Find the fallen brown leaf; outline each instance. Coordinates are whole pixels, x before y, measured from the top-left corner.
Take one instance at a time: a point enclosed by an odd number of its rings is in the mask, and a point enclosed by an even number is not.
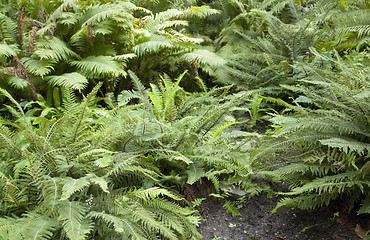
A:
[[[279,239],[286,240],[286,237],[280,236],[279,234],[275,233],[273,234]]]
[[[355,228],[355,231],[356,235],[362,239],[366,237],[367,231],[362,228],[358,223]]]

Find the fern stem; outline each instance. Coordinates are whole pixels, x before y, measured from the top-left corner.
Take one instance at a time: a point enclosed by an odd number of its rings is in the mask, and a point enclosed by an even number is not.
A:
[[[366,119],[366,124],[369,128],[369,125],[370,121],[369,116],[366,112],[362,107],[361,104],[359,104],[357,100],[351,96],[349,96],[356,104],[360,110],[363,114]]]
[[[75,142],[77,136],[78,130],[80,127],[82,123],[84,116],[85,113],[88,106],[89,101],[99,88],[101,87],[102,83],[99,83],[87,97],[86,96],[85,102],[83,108],[81,112],[81,115],[75,129],[72,142]]]
[[[75,165],[73,165],[66,171],[66,175],[69,175],[70,171],[74,168]],[[69,163],[68,164],[69,166]]]
[[[26,68],[21,61],[17,56],[14,56],[13,59],[15,63],[16,67],[16,76],[18,75],[17,72],[24,77],[27,81],[30,87],[31,93],[32,91],[32,96],[33,100],[37,101],[37,95],[35,86],[31,80],[27,70]]]
[[[207,129],[203,135],[203,137],[217,124],[220,119],[229,109],[227,107],[217,118],[209,128]]]
[[[94,170],[92,170],[92,172],[96,172],[104,169],[109,167],[111,166],[102,166],[104,167],[100,167]]]
[[[22,43],[23,40],[23,28],[25,13],[25,5],[22,5],[20,9],[19,10],[18,17],[19,15],[18,20],[18,30],[17,35],[20,39]]]
[[[162,134],[164,133],[163,128],[161,124],[159,124],[161,131]],[[164,137],[162,136],[161,139],[163,143],[164,141]]]
[[[126,152],[126,147],[129,142],[133,139],[133,136],[132,136],[128,138],[123,145],[124,152],[125,150]]]
[[[0,230],[5,227],[12,226],[15,224],[6,224],[1,226],[0,225]]]
[[[53,132],[55,125],[64,118],[65,114],[64,116],[54,122],[47,134],[46,139],[45,137],[45,142],[43,147],[44,149],[46,148],[46,144],[47,144]]]
[[[185,129],[184,131],[180,138],[173,149],[173,150],[177,150],[177,149],[183,141],[186,133]]]
[[[162,142],[157,139],[156,140],[158,144],[159,144],[162,149],[166,149],[165,148]]]
[[[78,130],[80,126],[81,125],[85,110],[84,109],[81,114],[81,116],[77,125],[76,124],[76,129],[75,129],[72,142],[74,143],[76,139]],[[85,105],[84,108],[85,109]]]
[[[29,183],[27,195],[28,201],[27,203],[29,207],[32,203],[31,202],[31,191],[32,185],[33,184]]]
[[[146,126],[145,121],[143,121],[143,127],[142,134],[144,135],[145,134]]]
[[[26,150],[26,157],[29,163],[30,169],[31,172],[33,176],[32,176],[33,178],[38,180],[42,183],[41,179],[40,178],[36,172],[35,172],[33,163],[32,162],[30,158],[29,153],[26,149],[25,152]]]
[[[9,191],[11,197],[13,201],[19,208],[23,208],[18,202],[15,197],[13,191],[11,184],[12,183],[7,182],[6,185]]]

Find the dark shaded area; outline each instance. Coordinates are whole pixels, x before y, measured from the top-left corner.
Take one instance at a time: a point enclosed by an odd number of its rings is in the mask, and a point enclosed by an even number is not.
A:
[[[205,178],[201,178],[203,179],[192,184],[192,185],[185,183],[183,187],[183,194],[186,200],[191,201],[193,201],[198,198],[207,198],[211,193],[215,192],[213,183]]]
[[[364,229],[370,229],[370,216],[366,215],[356,216],[354,211],[350,213],[341,211],[337,217],[338,210],[328,207],[310,211],[305,211],[283,207],[278,209],[276,213],[271,214],[271,210],[275,208],[278,198],[269,198],[262,195],[245,201],[243,206],[240,210],[241,216],[233,217],[224,210],[221,203],[212,199],[208,199],[202,203],[201,208],[202,214],[205,220],[198,229],[205,240],[219,239],[219,240],[276,239],[288,240],[293,239],[318,240],[356,240],[360,239],[355,232],[355,228],[358,223]]]

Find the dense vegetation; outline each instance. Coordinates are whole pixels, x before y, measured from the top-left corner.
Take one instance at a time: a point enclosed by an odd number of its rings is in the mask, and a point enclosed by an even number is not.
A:
[[[365,0],[283,0],[150,1],[61,0],[49,1],[0,0],[0,91],[1,95],[0,142],[0,239],[201,239],[196,227],[201,219],[195,208],[205,198],[192,192],[192,186],[204,184],[211,197],[226,198],[225,209],[236,215],[237,209],[220,186],[234,185],[245,191],[248,198],[264,192],[272,193],[268,181],[280,181],[290,185],[290,191],[274,193],[284,196],[276,208],[286,206],[310,209],[340,201],[350,210],[355,208],[358,214],[370,214],[370,3]],[[257,132],[255,126],[268,123],[265,133]]]

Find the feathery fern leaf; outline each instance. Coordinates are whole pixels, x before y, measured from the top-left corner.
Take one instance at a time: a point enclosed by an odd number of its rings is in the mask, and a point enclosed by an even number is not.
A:
[[[42,60],[47,60],[57,62],[64,60],[67,60],[73,58],[78,58],[78,55],[70,49],[67,46],[65,42],[56,37],[55,37],[51,39],[44,39],[40,40],[35,43],[35,49],[33,53],[37,57]]]
[[[113,77],[121,76],[122,75],[126,75],[126,73],[118,62],[114,61],[112,57],[108,56],[98,56],[96,57],[90,57],[77,61],[72,61],[69,63],[73,66],[76,66],[79,71],[85,76],[88,78],[100,78],[108,76]]]
[[[0,43],[0,55],[3,56],[9,57],[16,56],[17,54],[14,48],[11,46],[7,44]]]
[[[74,90],[79,90],[79,91],[84,89],[88,83],[88,80],[82,75],[76,72],[72,72],[74,73],[65,73],[61,75],[57,76],[51,76],[45,77],[45,80],[49,82],[52,86],[65,87],[70,88]]]
[[[83,220],[86,218],[86,207],[78,202],[62,200],[58,205],[59,220],[62,221],[63,229],[67,237],[71,240],[81,240],[86,239],[88,233],[91,231],[92,227],[91,223],[87,220]]]

